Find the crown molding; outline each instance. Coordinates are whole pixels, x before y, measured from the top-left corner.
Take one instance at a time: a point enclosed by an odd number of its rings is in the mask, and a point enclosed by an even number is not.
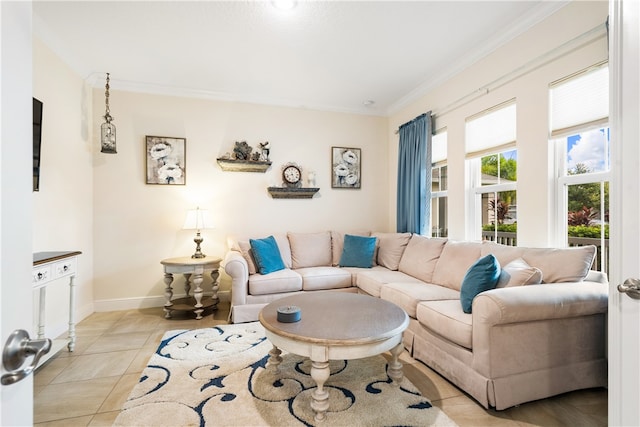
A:
[[[391,116],[437,87],[441,85],[483,58],[487,56],[533,27],[570,3],[572,0],[564,0],[560,1],[555,1],[543,2],[528,12],[522,19],[518,20],[510,26],[504,28],[494,37],[483,42],[483,49],[475,49],[465,55],[444,70],[437,76],[430,78],[408,93],[390,105],[385,112],[387,116]]]

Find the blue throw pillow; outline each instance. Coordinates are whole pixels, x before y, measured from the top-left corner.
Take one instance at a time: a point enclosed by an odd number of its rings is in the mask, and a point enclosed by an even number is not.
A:
[[[272,235],[263,239],[250,239],[250,244],[251,248],[258,272],[262,275],[285,269],[285,266],[275,239]]]
[[[501,273],[501,269],[498,261],[494,255],[490,254],[478,260],[469,268],[464,277],[461,286],[460,297],[462,308],[465,313],[471,313],[473,299],[480,293],[495,288]]]
[[[344,237],[344,245],[339,264],[342,267],[352,267],[371,268],[373,265],[373,260],[376,243],[376,237],[371,237],[357,236],[346,234]]]

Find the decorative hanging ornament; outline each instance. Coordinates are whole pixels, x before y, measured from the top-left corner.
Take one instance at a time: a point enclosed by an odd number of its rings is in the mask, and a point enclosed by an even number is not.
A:
[[[109,89],[110,73],[107,73],[105,89],[105,105],[106,109],[104,117],[105,121],[101,126],[101,152],[113,154],[117,153],[116,148],[116,126],[111,122],[115,119],[110,115],[109,100]]]

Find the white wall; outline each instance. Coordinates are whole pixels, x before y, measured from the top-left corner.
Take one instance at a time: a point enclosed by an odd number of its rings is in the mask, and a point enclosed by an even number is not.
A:
[[[387,118],[247,104],[143,94],[119,91],[112,83],[110,105],[117,129],[117,155],[94,153],[94,290],[97,310],[162,304],[164,285],[160,262],[163,258],[191,255],[195,248],[193,231],[181,230],[186,211],[197,206],[211,211],[217,228],[203,231],[203,253],[224,257],[227,235],[249,235],[260,238],[282,231],[312,232],[326,230],[387,230],[386,138]],[[145,135],[186,137],[186,186],[149,185],[145,183]],[[270,141],[272,166],[266,173],[222,172],[215,159],[232,150],[235,141],[242,140],[255,148],[259,142]],[[362,149],[362,190],[330,189],[331,146],[358,147]],[[319,191],[313,199],[272,199],[267,192],[267,186],[281,185],[281,165],[293,161],[302,166],[304,177],[309,170],[315,171]],[[104,106],[104,89],[94,89],[93,122],[95,131],[94,146],[98,146],[98,131]],[[228,277],[223,275],[222,290],[229,290]],[[179,283],[173,290],[180,292]]]
[[[607,41],[604,33],[596,40],[586,44],[578,43],[574,50],[555,59],[546,55],[571,40],[605,22],[609,4],[605,1],[584,2],[576,0],[530,30],[433,90],[423,97],[390,117],[389,148],[390,191],[388,204],[390,225],[395,224],[396,179],[397,165],[393,161],[397,156],[398,136],[393,133],[400,125],[427,111],[433,110],[436,115],[435,129],[446,127],[448,131],[449,217],[449,236],[454,239],[470,238],[465,228],[469,220],[465,195],[465,165],[464,130],[465,118],[509,99],[516,98],[517,106],[518,189],[518,244],[524,246],[552,246],[557,243],[553,235],[554,195],[551,180],[553,175],[552,148],[548,141],[548,84],[607,58]],[[514,70],[518,70],[534,59],[544,57],[530,72],[480,96],[453,110],[448,107],[467,95],[475,92]],[[446,108],[450,111],[441,114]]]
[[[36,37],[33,37],[33,96],[43,102],[43,118],[41,158],[40,191],[32,193],[33,207],[33,252],[78,250],[82,252],[78,259],[78,273],[76,283],[76,303],[78,320],[93,312],[93,186],[91,130],[91,89],[85,86],[84,82]],[[47,287],[47,336],[56,336],[67,330],[68,314],[68,279],[60,279]]]

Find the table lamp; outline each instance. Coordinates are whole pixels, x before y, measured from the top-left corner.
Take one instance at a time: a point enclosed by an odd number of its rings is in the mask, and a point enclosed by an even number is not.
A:
[[[201,229],[209,229],[213,228],[213,222],[208,210],[202,210],[199,208],[187,211],[187,215],[182,229],[193,229],[197,230],[194,240],[196,244],[196,252],[190,257],[195,258],[204,258],[206,255],[201,252],[201,244],[203,240],[200,233]]]

